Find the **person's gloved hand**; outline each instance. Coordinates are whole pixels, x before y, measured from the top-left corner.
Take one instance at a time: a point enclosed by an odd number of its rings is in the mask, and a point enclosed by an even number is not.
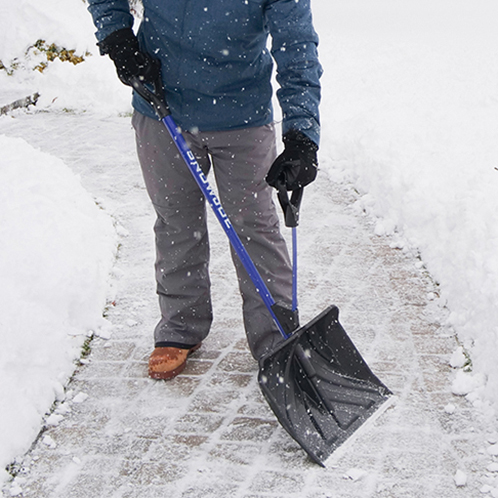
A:
[[[160,79],[160,61],[152,57],[147,53],[140,50],[138,41],[131,28],[123,28],[112,33],[98,44],[102,54],[108,54],[116,66],[118,76],[122,83],[128,86],[132,86],[130,82],[132,77],[137,77],[144,83],[148,82],[153,83]]]
[[[296,130],[291,130],[284,135],[283,140],[285,146],[284,150],[276,159],[272,165],[267,175],[266,180],[269,185],[278,189],[278,184],[284,184],[287,190],[295,190],[305,186],[315,180],[318,166],[317,155],[318,146],[314,142],[301,132]]]

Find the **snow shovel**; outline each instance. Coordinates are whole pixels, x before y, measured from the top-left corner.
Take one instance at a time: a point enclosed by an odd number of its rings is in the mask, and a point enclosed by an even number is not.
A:
[[[161,94],[163,85],[158,81],[151,90],[134,77],[132,85],[136,92],[154,107],[156,113],[167,129],[179,152],[219,221],[284,339],[277,348],[260,359],[258,381],[263,394],[280,423],[289,434],[307,453],[313,461],[323,466],[326,459],[374,413],[384,404],[392,393],[372,372],[339,323],[337,307],[331,306],[306,325],[299,328],[297,308],[296,263],[296,234],[302,190],[294,191],[290,199],[283,186],[279,187],[278,197],[284,212],[286,225],[293,228],[293,299],[292,308],[275,302],[259,273],[230,222],[219,200],[210,185],[170,114],[168,106]]]

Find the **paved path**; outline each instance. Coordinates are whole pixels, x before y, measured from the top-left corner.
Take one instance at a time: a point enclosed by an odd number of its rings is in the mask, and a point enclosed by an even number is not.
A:
[[[0,118],[0,134],[20,136],[34,146],[63,159],[118,224],[122,239],[116,269],[116,298],[106,314],[113,325],[111,339],[94,338],[87,363],[80,365],[67,388],[67,399],[54,412],[64,416],[58,426],[47,426],[20,465],[23,496],[40,498],[77,497],[261,498],[265,497],[336,498],[468,498],[482,496],[480,489],[494,478],[483,470],[491,461],[486,452],[488,435],[467,400],[451,395],[451,369],[447,362],[457,343],[451,332],[442,325],[447,313],[428,297],[437,290],[416,257],[390,247],[391,239],[374,236],[372,222],[355,207],[356,195],[352,189],[331,183],[324,172],[306,192],[300,229],[300,310],[303,323],[333,303],[339,306],[341,322],[376,374],[396,393],[397,403],[337,455],[325,470],[313,464],[278,424],[259,391],[256,380],[257,366],[246,348],[234,275],[224,235],[211,218],[213,289],[216,316],[212,333],[201,349],[193,355],[184,374],[169,382],[148,380],[146,364],[152,345],[152,330],[158,318],[153,278],[153,215],[140,176],[129,118],[96,119],[86,115],[37,114]],[[467,485],[457,488],[453,478],[458,469],[467,475]]]

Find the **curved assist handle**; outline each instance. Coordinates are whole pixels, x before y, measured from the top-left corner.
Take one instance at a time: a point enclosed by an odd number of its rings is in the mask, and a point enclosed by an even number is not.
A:
[[[279,181],[278,186],[278,199],[284,213],[285,225],[288,227],[297,227],[299,222],[299,211],[304,191],[304,187],[301,187],[293,191],[290,197],[284,183]]]
[[[299,218],[299,212],[304,190],[304,186],[292,191],[290,198],[284,182],[278,182],[278,199],[284,213],[285,225],[292,228],[292,304],[292,311],[297,312],[298,305],[297,292],[297,229]]]
[[[170,114],[170,111],[164,95],[161,77],[159,76],[151,85],[154,90],[150,90],[146,85],[147,84],[143,82],[137,77],[132,77],[130,80],[132,87],[137,93],[141,97],[153,107],[160,121]]]

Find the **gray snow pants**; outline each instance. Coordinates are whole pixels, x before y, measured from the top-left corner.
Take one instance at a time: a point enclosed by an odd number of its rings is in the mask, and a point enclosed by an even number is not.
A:
[[[192,347],[207,338],[212,321],[212,310],[208,269],[209,253],[205,199],[162,123],[135,112],[132,121],[136,134],[137,150],[147,190],[157,214],[154,230],[156,239],[156,276],[161,318],[154,332],[155,346]],[[228,131],[190,133],[184,132],[184,137],[205,174],[213,167],[220,199],[226,213],[275,300],[290,304],[292,300],[292,272],[287,248],[281,233],[271,190],[265,181],[265,176],[276,155],[275,134],[272,124],[267,126]],[[243,316],[248,343],[255,360],[274,347],[282,338],[263,302],[235,253],[232,253],[243,303]]]

